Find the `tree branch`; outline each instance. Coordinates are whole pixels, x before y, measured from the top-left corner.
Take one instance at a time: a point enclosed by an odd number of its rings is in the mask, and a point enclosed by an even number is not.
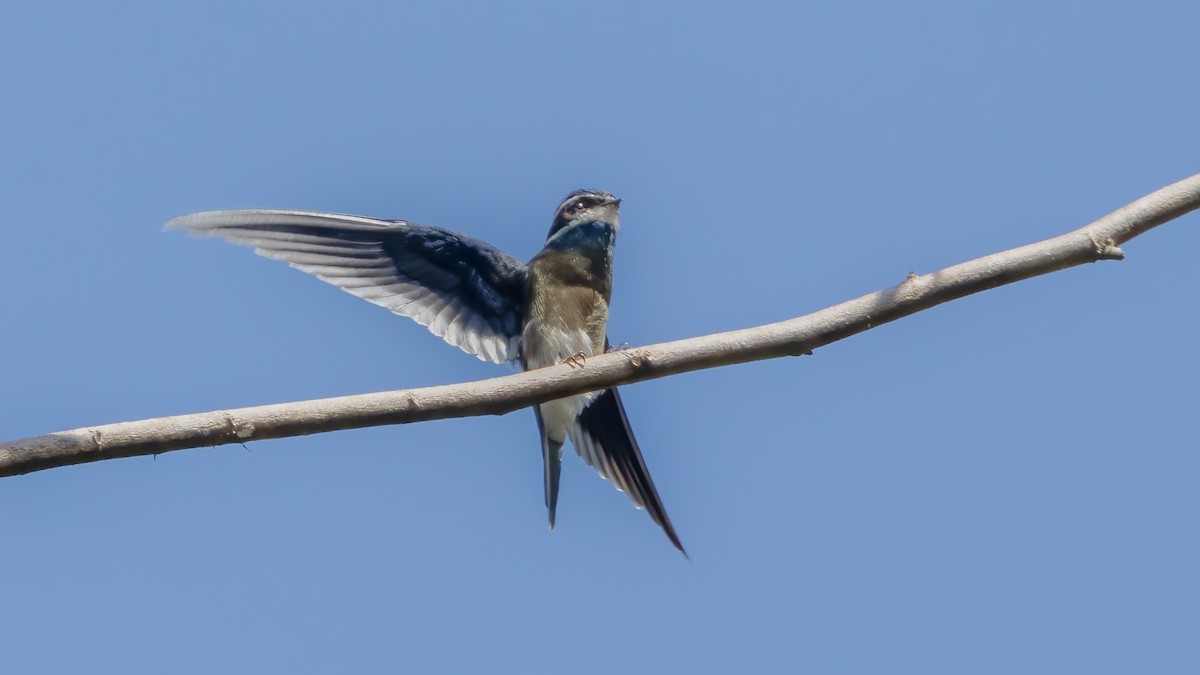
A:
[[[470,383],[385,392],[177,416],[83,428],[0,443],[0,476],[18,475],[44,469],[107,459],[163,453],[168,451],[371,426],[456,417],[506,413],[557,397],[691,371],[782,356],[807,354],[824,345],[948,301],[991,288],[1089,262],[1124,258],[1120,245],[1154,227],[1200,207],[1200,173],[1152,193],[1080,229],[1064,235],[963,263],[926,275],[912,275],[897,286],[854,299],[801,317],[758,327],[681,340],[589,358],[583,367],[558,366]]]

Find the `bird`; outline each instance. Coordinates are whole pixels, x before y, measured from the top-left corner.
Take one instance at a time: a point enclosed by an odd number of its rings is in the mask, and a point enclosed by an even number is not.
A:
[[[606,333],[612,289],[613,252],[620,225],[620,199],[605,190],[581,189],[570,192],[557,206],[543,248],[526,264],[483,241],[449,229],[403,220],[390,220],[344,214],[290,210],[226,210],[195,213],[171,219],[164,227],[251,247],[262,257],[279,260],[392,312],[413,319],[450,344],[487,362],[513,363],[525,371],[562,363],[586,365],[586,358],[611,350]],[[555,526],[563,447],[568,438],[579,456],[647,513],[684,557],[688,555],[666,511],[644,461],[616,386],[601,391],[566,397],[532,406],[541,440],[545,502],[551,531]]]

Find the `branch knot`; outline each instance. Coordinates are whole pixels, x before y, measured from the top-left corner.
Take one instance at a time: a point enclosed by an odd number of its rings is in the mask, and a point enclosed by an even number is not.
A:
[[[1123,260],[1125,256],[1123,250],[1119,248],[1114,240],[1110,237],[1099,238],[1093,233],[1089,232],[1088,236],[1092,244],[1096,260]]]

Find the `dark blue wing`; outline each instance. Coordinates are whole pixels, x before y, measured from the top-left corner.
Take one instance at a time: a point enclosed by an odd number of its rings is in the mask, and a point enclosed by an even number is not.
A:
[[[517,358],[517,345],[523,312],[525,265],[487,243],[445,229],[401,221],[388,221],[356,216],[298,211],[260,210],[210,211],[180,217],[167,222],[167,229],[183,229],[194,234],[215,236],[254,248],[259,255],[283,261],[359,297],[413,319],[452,344],[484,360],[502,363]]]

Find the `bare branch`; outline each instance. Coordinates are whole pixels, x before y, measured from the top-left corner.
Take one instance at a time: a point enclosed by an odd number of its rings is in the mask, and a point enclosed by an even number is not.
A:
[[[377,393],[169,417],[83,428],[0,443],[0,476],[11,476],[49,468],[112,458],[154,454],[175,450],[372,426],[456,417],[506,413],[561,396],[691,371],[782,356],[806,354],[819,347],[950,300],[1009,283],[1089,262],[1123,259],[1120,245],[1139,234],[1200,207],[1200,174],[1154,192],[1078,230],[1051,239],[966,262],[926,275],[911,275],[899,285],[784,322],[666,343],[590,358],[583,367],[559,366],[471,383]]]

